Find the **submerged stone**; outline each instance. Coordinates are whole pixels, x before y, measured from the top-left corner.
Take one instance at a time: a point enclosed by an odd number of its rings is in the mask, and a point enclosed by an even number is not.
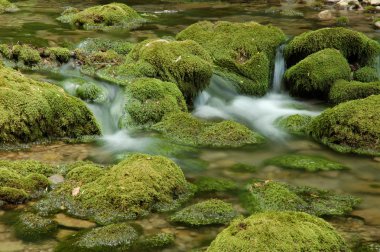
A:
[[[65,210],[71,215],[86,219],[90,219],[102,224],[110,223],[121,220],[132,219],[146,215],[151,211],[167,211],[175,208],[190,197],[193,193],[180,168],[173,162],[165,157],[140,154],[133,154],[114,166],[105,170],[89,165],[80,166],[71,170],[67,175],[65,182],[61,183],[57,189],[50,193],[49,197],[37,204],[36,209],[42,213],[47,214]]]
[[[320,157],[295,154],[286,155],[275,157],[265,161],[265,163],[289,169],[299,170],[303,170],[311,172],[324,171],[343,170],[348,168],[342,164]]]
[[[55,221],[45,218],[33,213],[24,213],[19,216],[19,220],[15,223],[14,227],[16,235],[18,238],[29,241],[34,241],[38,240],[51,238],[58,230],[58,225]]]
[[[339,27],[335,28],[324,28],[314,31],[309,31],[297,36],[289,42],[285,48],[284,55],[288,66],[294,65],[308,56],[321,50],[328,48],[334,48],[340,51],[350,64],[358,64],[361,66],[367,65],[373,62],[380,52],[380,46],[378,42],[369,38],[362,33],[350,29]]]
[[[284,79],[285,87],[290,90],[291,95],[301,97],[323,99],[327,97],[331,87],[337,79],[342,79],[349,80],[351,77],[351,72],[350,67],[347,61],[339,51],[335,49],[324,49],[308,56],[290,68],[285,72]]]
[[[291,134],[296,135],[303,135],[307,134],[308,125],[309,125],[312,119],[312,117],[307,115],[295,114],[296,115],[285,116],[287,117],[282,117],[278,120],[276,122],[277,126]]]
[[[322,251],[327,252],[348,252],[350,251],[342,237],[336,232],[332,226],[322,219],[304,213],[294,212],[270,212],[266,213],[255,214],[245,219],[238,219],[234,221],[216,237],[207,250],[207,252],[228,252],[232,251],[251,252],[273,251],[294,252],[310,251],[311,252],[318,252]]]
[[[305,186],[294,186],[280,182],[270,181],[254,182],[248,187],[248,192],[242,195],[242,202],[251,213],[273,211],[295,211],[304,212],[318,216],[338,216],[348,214],[360,203],[360,199],[356,197],[348,195],[339,195],[327,190],[322,190]]]
[[[168,233],[156,233],[158,234],[149,235],[140,237],[139,241],[136,243],[135,247],[135,251],[141,251],[141,249],[144,249],[144,251],[148,250],[149,251],[151,250],[156,251],[156,250],[165,248],[173,244],[175,240],[175,238],[174,234]]]
[[[31,142],[45,139],[68,138],[76,138],[85,135],[99,135],[100,131],[93,115],[83,102],[76,98],[66,94],[62,89],[51,84],[37,81],[28,78],[16,71],[5,67],[0,67],[0,94],[1,120],[0,125],[2,129],[0,136],[0,143],[13,144]]]
[[[165,116],[161,122],[153,126],[154,129],[162,133],[166,137],[180,143],[188,145],[208,146],[217,148],[238,147],[250,144],[261,144],[266,140],[261,135],[236,122],[231,121],[213,122],[208,122],[194,117],[188,113],[180,112],[178,113],[172,113]]]
[[[254,22],[240,23],[234,23],[222,21],[214,23],[206,21],[201,21],[190,26],[178,33],[176,38],[179,40],[185,40],[189,39],[197,42],[209,52],[214,62],[218,66],[216,73],[234,82],[235,86],[239,93],[250,95],[264,95],[268,89],[271,72],[277,47],[285,41],[286,37],[280,29],[269,25],[264,26]]]
[[[238,215],[234,209],[231,204],[225,202],[217,199],[212,199],[210,200],[204,201],[190,206],[183,209],[173,215],[170,219],[172,222],[179,223],[191,226],[199,226],[221,224],[227,224]]]
[[[125,113],[121,120],[121,125],[124,127],[149,127],[154,124],[160,122],[165,115],[169,113],[182,111],[187,112],[187,108],[185,100],[181,92],[178,88],[176,84],[169,82],[163,82],[157,79],[146,78],[142,78],[134,81],[125,88],[126,97],[125,106]]]
[[[235,172],[248,173],[252,173],[257,171],[259,169],[256,166],[248,164],[241,163],[237,163],[235,164],[230,167],[231,171]]]
[[[197,187],[197,192],[201,193],[205,193],[212,192],[210,193],[217,192],[223,192],[236,190],[238,187],[236,183],[235,182],[228,179],[221,178],[205,177],[199,177],[194,183]]]
[[[372,95],[372,96],[362,99],[355,100],[342,103],[332,108],[326,110],[320,115],[314,118],[311,123],[309,129],[312,136],[316,139],[337,151],[345,153],[351,152],[353,153],[371,155],[380,155],[380,95]]]
[[[110,4],[94,6],[80,11],[74,8],[70,8],[65,10],[58,19],[60,21],[64,23],[68,23],[87,30],[108,30],[117,28],[120,29],[131,29],[136,28],[142,25],[146,20],[139,15],[135,10],[125,4],[119,3],[110,3]]]
[[[344,102],[352,100],[360,99],[368,97],[372,95],[380,95],[380,81],[369,82],[349,81],[341,80],[337,80],[334,84],[331,89],[329,95],[329,101],[334,104],[338,104]]]

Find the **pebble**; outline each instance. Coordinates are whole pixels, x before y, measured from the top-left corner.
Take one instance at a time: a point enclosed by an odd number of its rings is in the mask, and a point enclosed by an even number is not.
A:
[[[322,12],[318,13],[318,18],[323,21],[327,21],[332,19],[333,17],[332,12],[329,10],[323,10],[325,11],[320,11]]]
[[[53,175],[48,178],[51,183],[54,184],[58,184],[64,182],[64,177],[60,174],[55,174]]]
[[[57,214],[54,219],[60,225],[70,228],[84,229],[88,228],[92,228],[96,226],[96,224],[92,222],[85,220],[78,219],[70,217],[64,214],[60,213],[61,214]]]

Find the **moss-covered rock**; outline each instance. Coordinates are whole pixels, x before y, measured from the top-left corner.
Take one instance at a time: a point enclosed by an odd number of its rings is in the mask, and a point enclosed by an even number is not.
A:
[[[45,57],[49,57],[51,60],[55,60],[61,63],[66,63],[70,60],[71,56],[71,52],[69,49],[61,47],[48,47],[50,48],[46,48],[43,53]]]
[[[25,202],[29,197],[29,196],[26,191],[22,189],[18,189],[13,187],[1,186],[0,189],[0,200],[1,204],[3,202],[10,204],[19,204]]]
[[[258,167],[257,166],[243,163],[236,163],[230,167],[230,170],[234,172],[245,173],[252,173],[257,171],[258,169]]]
[[[285,72],[284,79],[285,86],[293,96],[322,99],[327,97],[331,87],[336,80],[341,79],[349,80],[351,77],[351,72],[350,67],[347,61],[339,51],[335,49],[324,49],[308,56],[295,65],[290,68]]]
[[[307,115],[295,114],[296,115],[285,116],[287,117],[282,117],[278,120],[276,122],[277,126],[291,134],[296,135],[303,135],[307,134],[308,125],[309,125],[312,119],[312,117]]]
[[[140,250],[148,251],[152,250],[154,251],[165,248],[173,244],[175,240],[175,238],[174,234],[168,233],[156,233],[158,234],[149,235],[140,237],[139,241],[136,243],[134,251],[142,251]]]
[[[14,12],[18,10],[17,6],[16,5],[12,3],[7,0],[0,0],[0,14],[4,13],[5,12]]]
[[[82,52],[89,54],[95,52],[104,52],[112,50],[118,54],[122,55],[126,55],[133,49],[134,45],[133,43],[124,40],[120,40],[99,38],[89,38],[83,41],[82,41],[78,47]]]
[[[310,132],[313,137],[330,147],[340,152],[351,152],[360,154],[375,155],[380,155],[380,95],[374,95],[366,98],[350,101],[342,103],[332,108],[326,110],[320,115],[313,119],[309,127]]]
[[[190,145],[194,145],[215,147],[219,148],[224,147],[240,147],[249,144],[259,144],[264,142],[264,138],[257,133],[238,123],[232,121],[210,122],[203,121],[194,117],[188,113],[181,112],[177,113],[172,113],[165,116],[161,122],[153,126],[154,129],[160,132],[165,136],[179,143]]]
[[[68,23],[87,30],[108,30],[117,28],[120,29],[130,29],[138,27],[145,21],[135,10],[125,4],[119,3],[110,3],[110,4],[95,6],[80,11],[74,8],[70,8],[64,11],[58,19],[60,21],[64,23]]]
[[[190,39],[196,41],[206,49],[210,54],[214,62],[218,67],[216,73],[233,81],[239,93],[251,95],[264,95],[269,87],[269,82],[275,54],[276,48],[286,40],[286,37],[280,29],[272,26],[264,26],[254,22],[240,23],[234,23],[222,21],[214,23],[206,21],[201,21],[188,27],[177,35],[177,39],[182,40]]]
[[[122,119],[121,123],[123,127],[148,127],[156,123],[160,122],[163,117],[164,116],[169,113],[182,111],[187,112],[187,105],[181,92],[175,84],[170,82],[163,82],[157,79],[143,78],[142,79],[138,79],[125,87],[126,98],[125,105],[125,114]]]
[[[61,183],[55,191],[51,192],[48,198],[40,202],[36,207],[41,213],[47,214],[64,208],[69,214],[83,218],[92,219],[97,222],[103,224],[122,220],[131,219],[146,215],[151,211],[166,211],[178,207],[181,203],[189,198],[193,193],[181,170],[175,163],[168,159],[160,156],[153,156],[142,154],[134,154],[110,168],[105,170],[89,165],[80,166],[71,170],[67,175],[65,182]]]
[[[221,178],[205,177],[201,177],[197,179],[194,183],[197,187],[199,193],[218,192],[232,191],[237,189],[238,187],[236,183],[235,182],[228,179]]]
[[[338,195],[330,191],[324,190],[320,190],[315,188],[299,186],[293,186],[283,183],[272,181],[254,181],[248,188],[248,193],[242,196],[243,204],[251,213],[259,212],[276,211],[295,211],[304,212],[318,216],[338,216],[350,213],[354,207],[358,205],[361,201],[357,198],[349,195]]]
[[[372,82],[367,82],[351,81],[339,80],[334,83],[331,89],[329,95],[329,101],[334,104],[336,104],[352,100],[360,99],[368,97],[372,95],[376,95],[380,94],[380,81]]]
[[[348,168],[340,163],[329,160],[321,157],[304,155],[294,154],[286,155],[275,157],[265,161],[266,164],[275,165],[280,167],[289,169],[309,171],[310,172],[324,171],[343,170]]]
[[[77,97],[81,98],[83,100],[91,102],[99,103],[104,102],[107,97],[107,96],[104,89],[94,83],[89,82],[85,82],[78,86],[75,93]]]
[[[322,219],[304,213],[292,212],[269,212],[267,213],[255,214],[245,219],[238,219],[231,223],[229,227],[223,230],[210,245],[206,252],[228,252],[232,251],[251,252],[273,251],[294,252],[299,252],[303,251],[318,252],[322,251],[327,252],[346,252],[350,251],[342,237],[336,232],[332,226]]]
[[[292,66],[308,56],[314,53],[327,48],[334,48],[340,51],[350,64],[359,64],[360,66],[364,66],[370,64],[380,52],[380,46],[377,41],[372,40],[363,34],[359,32],[345,28],[339,27],[335,28],[325,28],[314,31],[305,32],[291,40],[285,48],[284,55],[288,66]]]
[[[131,246],[138,240],[139,234],[136,229],[127,223],[120,223],[116,224],[112,224],[107,226],[95,228],[89,231],[90,232],[85,232],[71,239],[64,241],[57,246],[55,250],[57,252],[72,251],[76,251],[80,252],[83,251],[106,252],[111,252],[115,251],[117,252],[128,251]]]
[[[190,206],[185,208],[171,216],[170,220],[175,223],[179,223],[191,226],[200,226],[218,224],[227,224],[233,219],[237,216],[237,212],[233,208],[231,204],[222,201],[217,199],[212,199],[210,200],[204,201]]]
[[[14,227],[16,235],[18,238],[29,241],[33,241],[51,238],[55,234],[58,229],[58,225],[55,221],[45,218],[33,213],[24,213],[19,216],[18,220],[15,224]]]
[[[33,65],[37,64],[41,61],[41,57],[39,51],[35,49],[28,45],[15,45],[14,47],[13,45],[12,51],[13,57],[19,61],[20,61],[26,65]]]
[[[191,104],[196,95],[208,86],[212,73],[212,60],[208,53],[197,43],[191,40],[181,41],[174,41],[162,39],[153,39],[144,41],[136,45],[128,55],[124,64],[115,68],[111,67],[98,74],[99,76],[121,84],[125,84],[137,78],[146,77],[158,78],[164,81],[176,83],[183,94],[187,102]]]
[[[67,94],[60,88],[48,83],[39,82],[28,78],[16,71],[5,67],[0,67],[0,130],[0,142],[10,144],[30,142],[44,139],[65,138],[74,138],[86,135],[99,135],[100,131],[93,115],[82,101]]]
[[[356,80],[362,82],[370,82],[379,81],[379,74],[375,68],[371,67],[362,67],[354,72],[353,76],[354,80]]]

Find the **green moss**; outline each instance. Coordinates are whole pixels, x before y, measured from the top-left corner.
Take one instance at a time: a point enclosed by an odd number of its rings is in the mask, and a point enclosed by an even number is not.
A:
[[[93,135],[101,133],[93,115],[85,105],[78,99],[65,94],[63,90],[51,84],[40,82],[27,78],[18,72],[8,68],[0,67],[0,129],[0,143],[10,143],[31,142],[44,139],[61,138],[71,137],[74,138],[84,135]]]
[[[280,118],[276,123],[278,127],[286,131],[291,134],[296,135],[303,135],[307,134],[308,125],[309,125],[313,117],[306,115],[294,114],[296,115],[292,115]]]
[[[348,17],[346,16],[342,16],[335,18],[335,22],[337,26],[348,26],[350,22]]]
[[[238,187],[236,183],[228,179],[219,178],[207,177],[200,177],[193,183],[197,186],[198,190],[197,191],[201,193],[208,192],[222,192],[236,190]]]
[[[331,89],[329,95],[329,101],[334,104],[336,104],[352,100],[360,99],[368,97],[372,95],[376,95],[380,94],[380,81],[372,82],[367,82],[367,83],[356,81],[351,81],[339,80],[334,83]]]
[[[287,62],[288,66],[292,66],[301,60],[314,53],[327,48],[334,48],[340,51],[350,64],[358,64],[361,66],[370,65],[380,52],[380,46],[377,41],[372,40],[360,32],[340,27],[338,28],[325,28],[314,31],[309,31],[295,37],[285,48],[284,55]]]
[[[12,48],[11,48],[6,44],[0,44],[0,51],[1,55],[7,59],[12,59],[13,55]]]
[[[11,204],[17,204],[24,203],[29,197],[29,195],[22,189],[12,188],[14,187],[1,186],[0,189],[0,201]]]
[[[173,222],[179,223],[191,226],[199,226],[219,224],[227,224],[233,219],[237,216],[237,212],[233,208],[231,204],[222,201],[217,199],[213,199],[205,201],[187,207],[171,216],[170,220]]]
[[[380,155],[380,95],[374,95],[366,98],[350,101],[340,104],[332,108],[326,110],[320,115],[314,118],[311,123],[309,129],[312,136],[316,139],[340,152],[351,152],[370,155]]]
[[[336,80],[341,79],[349,80],[351,76],[351,70],[346,60],[338,50],[334,49],[325,49],[310,55],[293,66],[285,72],[284,79],[285,85],[293,96],[316,98],[318,99],[327,97],[331,87]]]
[[[41,217],[36,214],[30,213],[24,213],[19,216],[18,220],[15,224],[14,227],[16,235],[18,238],[29,241],[33,241],[51,238],[58,230],[58,225],[55,221]]]
[[[158,249],[162,249],[167,247],[173,244],[175,240],[175,238],[174,234],[168,233],[159,233],[157,234],[156,234],[140,237],[139,242],[138,240],[136,247],[138,247],[134,250],[139,251],[141,251],[141,249],[144,249],[144,251],[151,250],[155,251]]]
[[[273,211],[298,211],[307,213],[318,216],[338,216],[350,213],[354,207],[358,205],[361,201],[357,198],[349,195],[338,195],[326,190],[320,190],[315,188],[299,186],[293,186],[283,183],[272,181],[258,181],[252,183],[248,188],[248,193],[243,195],[242,200],[244,205],[251,213]]]
[[[69,49],[60,47],[49,47],[44,50],[44,56],[50,57],[50,59],[55,60],[56,60],[61,63],[67,63],[71,57],[71,53]]]
[[[0,14],[4,13],[5,12],[14,12],[18,10],[17,6],[16,5],[12,3],[7,0],[0,0]]]
[[[254,22],[240,23],[234,23],[222,21],[214,23],[206,21],[201,21],[190,26],[177,35],[177,39],[182,40],[190,39],[196,41],[210,53],[214,62],[218,67],[216,73],[233,81],[238,91],[243,94],[254,95],[264,95],[269,87],[269,81],[274,59],[276,48],[286,40],[284,33],[278,28],[271,26],[264,26]]]
[[[376,69],[372,67],[363,67],[355,71],[353,76],[355,81],[356,80],[362,82],[368,82],[379,81],[379,75]]]
[[[125,108],[126,113],[121,120],[124,127],[137,126],[143,126],[148,127],[156,123],[160,122],[164,115],[172,112],[187,111],[186,103],[182,94],[176,85],[176,84],[168,82],[163,82],[157,79],[141,78],[143,79],[138,79],[130,84],[125,88],[126,97]]]
[[[167,137],[179,143],[190,145],[208,146],[220,148],[221,147],[240,147],[249,144],[259,144],[264,142],[264,138],[257,133],[250,130],[241,124],[231,121],[224,121],[217,123],[203,121],[194,117],[190,114],[182,112],[177,113],[172,113],[165,116],[161,122],[153,126],[154,129],[162,133]]]
[[[14,45],[13,48],[12,53],[13,51],[13,56],[19,61],[20,61],[26,65],[30,65],[29,66],[38,64],[41,60],[41,57],[39,52],[35,49],[28,45]]]
[[[73,238],[63,242],[56,247],[55,252],[73,251],[83,252],[88,251],[99,252],[128,251],[131,246],[138,240],[139,234],[133,227],[126,223],[121,223],[117,224],[113,224],[103,227],[94,228],[88,232],[83,233]]]
[[[342,237],[338,234],[330,224],[319,218],[304,213],[290,212],[271,212],[267,213],[256,214],[244,219],[235,220],[230,226],[222,231],[211,244],[207,251],[208,252],[250,251],[253,252],[273,251],[294,252],[299,252],[303,251],[318,252],[322,251],[327,252],[346,252],[350,251]]]
[[[267,164],[274,165],[288,169],[303,170],[311,172],[323,171],[342,170],[347,169],[347,167],[337,162],[334,162],[324,158],[320,157],[303,155],[295,154],[286,155],[275,157],[264,162]]]
[[[242,163],[237,163],[230,167],[231,171],[236,172],[248,173],[252,173],[257,171],[257,167],[256,166]]]
[[[133,49],[134,45],[133,43],[125,41],[126,40],[114,40],[99,38],[89,38],[85,40],[79,45],[79,49],[85,53],[89,54],[95,52],[104,52],[112,50],[113,51],[117,53],[117,54],[126,55]]]
[[[64,11],[58,19],[60,21],[64,23],[69,23],[83,29],[90,30],[96,29],[97,30],[107,30],[117,28],[126,29],[130,29],[139,27],[145,21],[135,10],[124,4],[120,3],[111,3],[109,4],[96,6],[85,9],[82,11],[78,11],[73,8]]]
[[[0,168],[6,168],[14,171],[20,174],[25,176],[30,174],[31,173],[36,173],[48,176],[52,175],[55,171],[55,168],[52,166],[38,161],[32,160],[17,160],[13,161],[7,160],[0,160]]]
[[[128,219],[134,219],[147,214],[151,211],[166,211],[177,207],[191,196],[192,192],[181,170],[175,163],[168,159],[160,156],[153,156],[141,154],[133,154],[121,162],[103,172],[95,167],[84,166],[73,169],[67,175],[68,179],[47,197],[49,198],[36,207],[42,211],[56,211],[56,209],[66,209],[69,214],[79,217],[92,219],[101,224]],[[83,177],[88,173],[88,178]]]
[[[76,89],[76,96],[86,101],[98,103],[104,102],[106,98],[105,90],[101,87],[94,83],[88,82],[86,82],[81,85],[79,85]]]

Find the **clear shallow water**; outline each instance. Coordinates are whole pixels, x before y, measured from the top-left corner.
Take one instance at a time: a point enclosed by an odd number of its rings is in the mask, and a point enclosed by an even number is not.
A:
[[[199,95],[193,113],[197,116],[205,118],[219,118],[236,120],[264,134],[271,140],[264,146],[217,150],[203,149],[180,152],[164,152],[161,147],[167,143],[153,134],[118,129],[118,120],[122,108],[123,98],[120,87],[83,76],[69,66],[63,67],[60,73],[53,74],[39,73],[27,73],[34,78],[48,81],[64,87],[69,93],[73,87],[70,78],[83,78],[93,82],[107,90],[107,102],[103,105],[87,103],[101,124],[104,136],[94,144],[69,144],[61,142],[43,145],[34,145],[27,149],[8,151],[0,151],[0,159],[34,159],[55,164],[87,159],[107,164],[113,162],[129,152],[143,152],[167,155],[179,163],[190,181],[200,176],[206,176],[230,178],[243,186],[253,178],[272,179],[283,181],[298,185],[306,185],[333,190],[339,193],[349,193],[361,197],[363,201],[350,219],[337,219],[329,220],[348,238],[358,238],[367,241],[380,241],[380,161],[372,158],[338,154],[308,139],[293,138],[272,125],[278,117],[298,113],[316,115],[324,109],[320,102],[295,100],[281,90],[281,76],[285,69],[279,48],[274,72],[272,92],[261,98],[239,96],[226,81],[217,76],[213,76],[209,88]],[[115,32],[109,33],[89,31],[73,30],[68,26],[59,23],[55,19],[65,6],[86,7],[91,1],[19,1],[21,11],[17,13],[0,15],[1,42],[29,42],[37,45],[76,44],[88,37],[120,38],[132,41],[139,41],[146,38],[173,35],[188,25],[200,20],[256,21],[265,24],[271,23],[282,28],[287,35],[292,36],[308,30],[331,25],[331,23],[321,22],[316,19],[317,11],[302,5],[283,3],[285,7],[297,8],[305,13],[305,19],[281,17],[265,14],[264,9],[279,3],[268,4],[264,2],[246,3],[230,2],[182,4],[138,1],[121,1],[131,5],[139,11],[155,15],[151,23],[146,24],[143,28],[129,32]],[[167,222],[165,215],[152,214],[148,217],[135,222],[142,225],[146,233],[153,233],[157,231],[172,232],[176,234],[176,245],[167,251],[187,251],[192,248],[206,246],[220,232],[221,227],[211,227],[196,229],[174,226]],[[308,173],[286,170],[263,164],[266,159],[286,153],[294,153],[318,155],[340,162],[352,168],[348,171],[338,172]],[[40,243],[26,243],[16,239],[13,235],[11,226],[5,224],[1,217],[16,213],[18,209],[0,211],[0,251],[51,251],[57,242],[70,232],[66,229],[62,229],[56,238]],[[351,28],[362,31],[374,38],[379,38],[378,33],[373,30],[368,19],[357,13],[344,12],[340,13],[351,17]],[[253,173],[233,173],[229,167],[237,163],[244,163],[257,166],[259,171]],[[233,203],[240,212],[245,213],[233,195],[222,195],[224,199]],[[92,1],[94,3],[106,3],[112,1]],[[173,144],[173,149],[182,148]]]

